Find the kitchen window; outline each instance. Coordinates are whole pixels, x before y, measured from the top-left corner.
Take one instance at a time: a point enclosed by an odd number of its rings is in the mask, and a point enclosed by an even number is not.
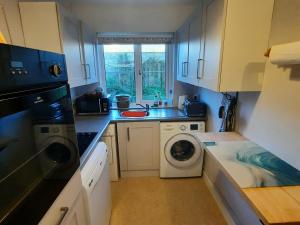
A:
[[[107,93],[112,95],[121,94],[129,94],[134,100],[136,96],[135,67],[135,59],[134,55],[135,55],[134,45],[103,45],[104,55],[105,75],[106,89]]]
[[[160,99],[164,101],[170,99],[170,83],[172,80],[169,75],[170,65],[170,44],[159,43],[157,44],[104,44],[100,47],[103,49],[103,57],[102,61],[104,69],[102,74],[106,75],[101,77],[102,85],[106,90],[107,93],[113,96],[120,94],[127,94],[131,96],[131,102],[133,103],[152,104],[155,100]]]

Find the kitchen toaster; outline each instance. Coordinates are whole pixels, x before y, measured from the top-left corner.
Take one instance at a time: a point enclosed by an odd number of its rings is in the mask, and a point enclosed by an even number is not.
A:
[[[197,100],[185,100],[184,105],[184,113],[189,117],[206,117],[207,109],[207,105],[204,103]]]

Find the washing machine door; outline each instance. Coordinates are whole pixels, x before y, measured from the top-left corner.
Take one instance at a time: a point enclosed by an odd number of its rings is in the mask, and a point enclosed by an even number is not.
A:
[[[56,171],[55,176],[58,177],[62,175],[64,175],[64,171],[73,164],[75,160],[78,156],[78,152],[76,146],[72,141],[67,138],[59,136],[54,135],[46,139],[40,147],[41,151],[41,166],[45,174],[49,173],[51,170],[53,174],[53,172]]]
[[[166,143],[165,148],[165,156],[168,162],[175,167],[184,168],[192,166],[197,162],[198,162],[199,158],[202,157],[203,151],[199,142],[195,137],[189,134],[179,134],[174,136]]]

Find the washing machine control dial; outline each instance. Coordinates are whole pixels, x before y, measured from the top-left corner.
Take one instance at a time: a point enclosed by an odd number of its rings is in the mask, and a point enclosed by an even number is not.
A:
[[[184,125],[180,125],[179,129],[182,131],[186,131],[187,129],[188,128]]]

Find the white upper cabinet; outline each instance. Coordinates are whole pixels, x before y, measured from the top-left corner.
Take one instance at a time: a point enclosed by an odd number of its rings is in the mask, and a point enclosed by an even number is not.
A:
[[[5,11],[2,5],[0,5],[0,31],[4,37],[6,42],[6,43],[10,44],[12,43],[11,41],[11,37],[9,32],[8,23],[7,25],[7,20],[6,16]]]
[[[83,45],[84,63],[85,72],[86,74],[86,78],[87,84],[95,83],[98,82],[97,70],[96,55],[96,32],[93,32],[87,25],[82,22],[81,23],[81,28]]]
[[[177,33],[177,48],[178,56],[177,54],[178,59],[177,72],[177,79],[184,82],[187,82],[188,73],[188,69],[189,41],[189,24],[185,24],[185,25],[181,27],[179,31]]]
[[[58,16],[57,15],[57,8],[55,3],[49,2],[39,2],[35,3],[29,2],[20,2],[19,4],[22,26],[24,35],[25,45],[26,47],[61,53],[63,52],[61,44]]]
[[[241,91],[261,91],[266,58],[265,60],[263,53],[268,46],[268,42],[271,24],[274,0],[266,0],[262,1],[258,0],[202,0],[200,6],[196,9],[194,14],[188,19],[190,28],[189,32],[188,69],[188,77],[183,81],[198,86],[220,92]],[[178,65],[180,65],[180,54],[178,51]]]
[[[70,13],[56,3],[54,2],[19,2],[20,13],[26,47],[27,47],[60,53],[65,53],[69,83],[71,87],[75,87],[97,82],[96,58],[95,49],[95,38],[91,38],[93,34],[90,30],[86,35],[87,29],[83,29],[81,22]]]
[[[225,6],[224,8],[225,0],[204,0],[203,11],[203,18],[202,22],[203,27],[204,45],[203,51],[201,52],[201,56],[203,59],[203,61],[198,83],[199,86],[210,89],[215,91],[219,91],[219,76],[220,66],[222,55],[222,43],[225,21],[224,13]],[[236,48],[231,50],[236,51]]]
[[[191,84],[197,84],[200,75],[200,71],[202,68],[202,58],[200,54],[203,47],[204,42],[203,41],[202,28],[201,23],[202,25],[202,1],[200,6],[197,10],[198,13],[196,13],[192,16],[191,21],[189,24],[190,28],[189,37],[189,45],[188,66],[188,77],[187,82]]]
[[[66,61],[68,72],[68,77],[71,87],[74,87],[86,84],[86,76],[84,68],[83,52],[82,51],[81,33],[80,22],[73,18],[63,15],[62,14],[61,18],[62,35],[63,47],[63,51],[66,57]]]

